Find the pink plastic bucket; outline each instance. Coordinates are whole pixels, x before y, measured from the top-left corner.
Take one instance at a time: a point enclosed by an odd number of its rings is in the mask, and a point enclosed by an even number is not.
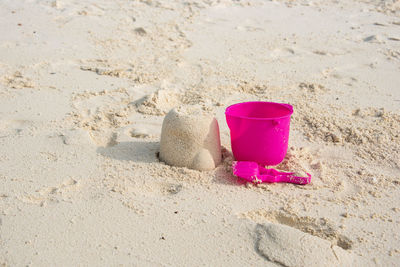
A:
[[[288,104],[268,102],[245,102],[232,105],[227,108],[225,112],[227,123],[230,130],[232,152],[237,161],[253,161],[265,165],[277,165],[283,160],[287,152],[290,126],[290,118],[294,108]]]

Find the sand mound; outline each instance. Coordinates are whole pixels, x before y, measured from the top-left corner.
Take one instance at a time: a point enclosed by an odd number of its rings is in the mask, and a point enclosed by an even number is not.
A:
[[[147,96],[137,105],[137,111],[143,114],[152,115],[165,115],[170,109],[180,105],[179,94],[175,92],[164,90],[159,90]]]
[[[163,122],[160,145],[160,158],[168,164],[173,166],[186,167],[198,170],[210,170],[215,168],[221,161],[221,148],[218,122],[211,114],[205,111],[199,106],[184,106],[172,110],[167,114]]]

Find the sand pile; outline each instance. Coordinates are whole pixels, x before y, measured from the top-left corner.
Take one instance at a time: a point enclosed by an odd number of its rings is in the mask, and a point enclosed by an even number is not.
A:
[[[184,167],[199,170],[213,170],[221,161],[221,149],[218,123],[214,116],[200,107],[202,106],[181,106],[181,107],[173,109],[167,114],[163,122],[160,144],[160,158],[168,164],[175,166]]]
[[[164,115],[170,111],[171,109],[180,105],[180,93],[173,91],[163,90],[161,89],[147,96],[138,103],[137,104],[137,111],[144,114],[153,115]]]

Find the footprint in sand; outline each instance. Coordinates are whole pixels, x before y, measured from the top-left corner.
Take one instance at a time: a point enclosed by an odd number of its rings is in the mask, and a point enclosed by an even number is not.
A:
[[[323,239],[333,245],[340,247],[345,250],[351,249],[353,242],[346,236],[340,233],[337,226],[328,220],[324,218],[315,218],[306,216],[302,217],[292,213],[288,213],[280,211],[270,211],[262,209],[258,210],[253,210],[241,215],[245,218],[250,219],[256,222],[267,222],[279,224],[288,226],[292,228],[296,228],[304,233],[307,233],[319,238]]]
[[[365,266],[365,262],[357,256],[337,246],[333,245],[328,241],[312,235],[303,232],[299,230],[285,225],[275,224],[257,224],[255,231],[256,236],[255,243],[255,249],[258,254],[267,260],[278,264],[282,266]]]

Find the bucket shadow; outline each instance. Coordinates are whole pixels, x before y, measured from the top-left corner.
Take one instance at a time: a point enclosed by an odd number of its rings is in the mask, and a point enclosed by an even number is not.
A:
[[[122,142],[110,147],[101,147],[97,148],[97,153],[101,154],[102,156],[124,161],[144,162],[147,163],[159,162],[158,157],[157,159],[157,154],[159,150],[159,142],[132,141],[130,142]]]

